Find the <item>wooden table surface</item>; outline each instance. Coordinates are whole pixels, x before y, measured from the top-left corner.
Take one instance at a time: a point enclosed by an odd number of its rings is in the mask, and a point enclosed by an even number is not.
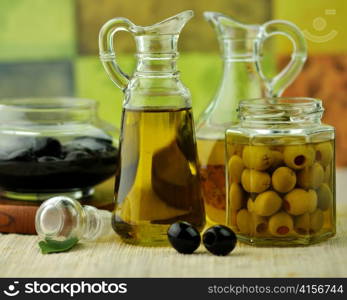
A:
[[[28,236],[12,234],[6,234],[0,235],[0,277],[347,277],[347,183],[347,169],[340,169],[337,173],[337,236],[323,243],[307,247],[281,248],[258,248],[239,244],[233,253],[226,257],[217,257],[209,254],[201,247],[195,255],[180,255],[170,248],[148,248],[126,245],[120,242],[115,236],[102,242],[77,245],[71,252],[42,256],[37,245],[38,240],[36,236]]]

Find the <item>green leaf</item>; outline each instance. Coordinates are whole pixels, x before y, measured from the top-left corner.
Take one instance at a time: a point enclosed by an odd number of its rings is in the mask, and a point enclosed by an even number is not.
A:
[[[78,242],[78,238],[71,238],[65,241],[60,241],[50,240],[46,239],[45,241],[40,241],[39,244],[42,254],[46,254],[64,252],[68,251],[74,247]]]

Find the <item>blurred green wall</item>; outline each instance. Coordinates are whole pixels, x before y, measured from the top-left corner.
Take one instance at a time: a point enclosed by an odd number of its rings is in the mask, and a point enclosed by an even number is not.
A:
[[[263,22],[271,17],[271,0],[221,0],[217,1],[199,0],[175,0],[174,2],[165,0],[133,0],[129,1],[111,0],[0,0],[0,97],[23,97],[72,96],[92,98],[99,101],[101,117],[118,126],[121,112],[122,93],[107,77],[98,58],[98,32],[103,23],[114,17],[120,16],[128,18],[138,25],[151,25],[184,10],[193,9],[196,16],[185,26],[179,41],[180,58],[178,62],[183,82],[191,91],[195,116],[199,115],[214,95],[220,79],[222,65],[216,35],[211,27],[203,18],[202,13],[207,10],[224,12],[246,22]],[[134,39],[128,34],[122,32],[116,36],[116,48],[119,62],[128,73],[132,73],[135,63]]]

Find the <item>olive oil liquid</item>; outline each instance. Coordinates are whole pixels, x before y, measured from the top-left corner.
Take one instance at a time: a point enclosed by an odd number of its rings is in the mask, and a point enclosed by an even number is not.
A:
[[[218,224],[226,224],[226,200],[225,187],[226,183],[225,174],[225,144],[224,140],[217,140],[197,138],[197,143],[200,167],[199,168],[200,173],[203,197],[205,205],[207,222],[209,225]]]
[[[122,240],[128,243],[149,246],[168,246],[167,233],[168,227],[173,223],[180,220],[188,222],[202,230],[205,223],[205,215],[197,166],[197,154],[194,134],[192,114],[190,109],[166,109],[136,110],[124,109],[123,114],[120,148],[120,172],[116,175],[115,192],[116,203],[113,220],[113,227]]]

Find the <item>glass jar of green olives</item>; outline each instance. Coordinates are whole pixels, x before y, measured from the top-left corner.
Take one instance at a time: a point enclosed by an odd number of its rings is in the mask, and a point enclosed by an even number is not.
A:
[[[283,246],[306,245],[317,243],[335,235],[336,230],[335,217],[335,155],[334,147],[335,131],[333,127],[321,123],[323,108],[320,100],[309,98],[269,98],[246,100],[241,102],[238,109],[240,122],[226,131],[227,183],[227,224],[236,231],[240,240],[246,243],[254,245]]]

